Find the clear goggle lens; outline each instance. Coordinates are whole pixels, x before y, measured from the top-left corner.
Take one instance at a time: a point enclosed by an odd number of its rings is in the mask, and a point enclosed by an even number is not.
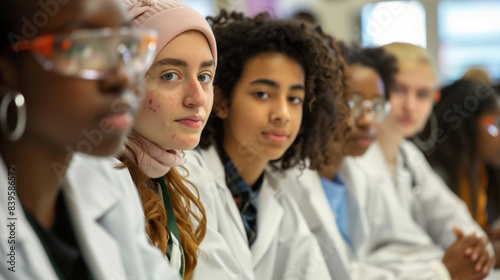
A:
[[[22,42],[12,47],[16,50],[31,50],[44,69],[57,72],[64,75],[94,80],[102,78],[120,63],[128,70],[134,74],[145,73],[153,61],[156,48],[157,35],[155,31],[123,27],[125,28],[113,29],[109,28],[88,30],[78,30],[68,34],[49,34],[40,36],[28,42]]]
[[[488,115],[484,115],[486,116],[482,116],[477,119],[478,124],[482,126],[490,135],[494,137],[498,137],[500,134],[500,118],[495,118],[494,116]]]

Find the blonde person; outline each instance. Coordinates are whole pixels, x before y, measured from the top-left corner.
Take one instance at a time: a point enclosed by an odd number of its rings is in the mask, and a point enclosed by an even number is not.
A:
[[[486,235],[472,218],[466,206],[456,195],[452,193],[443,181],[432,169],[419,149],[411,142],[405,139],[413,136],[423,128],[430,115],[434,101],[439,93],[437,89],[437,77],[432,60],[424,49],[410,44],[402,43],[394,43],[384,46],[384,49],[397,57],[399,71],[396,77],[394,85],[389,89],[391,110],[387,118],[381,123],[376,142],[359,161],[362,167],[372,175],[374,180],[380,180],[381,188],[385,195],[393,197],[400,202],[401,210],[406,212],[430,236],[434,243],[446,250],[452,250],[470,258],[470,265],[457,267],[447,266],[451,278],[465,279],[472,276],[481,277],[487,275],[495,256],[491,251],[487,252],[485,246],[487,242]],[[463,245],[464,241],[473,237],[477,239],[472,247]]]
[[[155,32],[133,28],[124,8],[115,0],[95,0],[51,1],[8,1],[0,1],[0,192],[0,279],[100,279],[179,279],[178,275],[161,260],[161,254],[147,241],[139,198],[127,172],[114,169],[111,161],[102,158],[119,152],[132,125],[138,102],[138,93],[133,91],[137,82],[136,77],[144,74],[153,59],[156,37]],[[40,5],[46,5],[43,12]],[[48,10],[51,16],[43,13]]]

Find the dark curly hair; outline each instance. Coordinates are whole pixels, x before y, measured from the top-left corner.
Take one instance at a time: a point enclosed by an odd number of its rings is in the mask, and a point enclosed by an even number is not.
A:
[[[434,113],[436,117],[438,127],[446,137],[439,136],[435,144],[434,148],[426,152],[426,156],[432,166],[441,172],[449,188],[458,195],[459,193],[460,174],[464,172],[471,188],[469,193],[471,194],[471,211],[474,216],[476,214],[477,200],[477,192],[479,167],[475,165],[476,159],[478,154],[477,149],[477,139],[478,131],[477,118],[484,114],[494,106],[500,97],[498,93],[491,87],[480,83],[469,80],[459,80],[441,89],[441,100],[434,106]],[[457,113],[453,113],[452,108],[457,105],[466,104],[472,97],[477,103],[477,107],[471,111],[467,110],[468,115],[465,118]],[[422,133],[422,138],[429,137],[431,129],[438,129],[431,126],[430,120]],[[497,189],[496,186],[488,189]]]
[[[390,98],[389,89],[395,80],[395,76],[398,72],[397,59],[394,55],[390,54],[381,47],[374,47],[362,48],[358,45],[354,44],[347,46],[344,42],[339,42],[340,49],[345,60],[348,65],[359,64],[374,69],[380,76],[384,84],[386,100]]]
[[[306,90],[302,123],[298,136],[290,147],[281,158],[271,162],[272,166],[278,170],[284,170],[299,164],[301,168],[305,167],[304,159],[309,158],[311,168],[317,168],[320,162],[328,160],[327,152],[330,148],[332,140],[342,137],[346,129],[344,122],[338,120],[348,114],[347,97],[343,94],[346,89],[345,76],[346,63],[341,56],[335,40],[323,32],[320,27],[296,20],[286,19],[273,19],[266,13],[261,13],[253,18],[245,17],[242,13],[222,11],[219,16],[207,18],[211,25],[216,38],[219,56],[214,85],[220,89],[222,97],[230,102],[234,86],[241,76],[246,61],[262,53],[278,53],[283,54],[297,61],[303,67],[306,77],[305,86]],[[221,119],[212,114],[203,132],[200,141],[200,147],[204,149],[214,144],[222,143],[224,133]]]

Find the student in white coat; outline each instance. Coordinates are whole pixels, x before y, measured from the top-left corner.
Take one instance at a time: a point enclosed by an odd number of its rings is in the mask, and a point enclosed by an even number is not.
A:
[[[217,18],[210,18],[220,56],[215,81],[214,115],[209,121],[200,141],[200,149],[186,152],[186,167],[189,172],[188,179],[198,187],[206,210],[208,224],[215,224],[225,239],[239,265],[247,272],[244,279],[331,279],[317,242],[292,198],[283,191],[286,186],[270,174],[272,168],[283,170],[301,163],[305,157],[311,157],[315,164],[321,151],[314,149],[330,139],[335,129],[334,123],[318,121],[324,118],[335,119],[337,112],[334,97],[341,97],[342,59],[331,54],[320,31],[297,21],[272,19],[266,14],[260,14],[253,18],[246,18],[242,14],[222,12]]]
[[[286,189],[295,198],[311,229],[323,245],[324,253],[332,275],[338,275],[342,271],[346,271],[346,275],[343,279],[451,279],[447,267],[456,268],[451,274],[455,275],[466,266],[473,267],[473,263],[459,255],[449,252],[444,258],[442,249],[435,246],[427,234],[414,223],[410,217],[398,214],[398,202],[391,197],[383,196],[378,189],[377,180],[371,180],[369,175],[357,166],[355,157],[363,155],[371,144],[376,134],[378,123],[383,120],[389,108],[384,96],[387,92],[384,85],[389,85],[393,82],[396,71],[396,59],[380,48],[361,49],[353,46],[349,48],[343,48],[343,54],[348,62],[349,86],[352,95],[350,116],[347,120],[350,124],[350,129],[345,138],[333,144],[330,163],[319,167],[321,171],[291,169],[285,175],[290,182]],[[462,240],[456,247],[470,246],[482,240],[469,237]],[[406,231],[406,235],[394,234]],[[339,261],[332,257],[338,255]]]
[[[217,55],[215,39],[209,24],[198,12],[182,3],[172,0],[145,1],[141,0],[124,0],[135,25],[139,27],[148,27],[157,31],[159,39],[154,61],[144,77],[145,98],[138,112],[136,122],[126,144],[126,152],[119,159],[131,174],[141,198],[147,223],[146,231],[152,243],[159,248],[174,269],[178,270],[183,279],[239,279],[239,271],[231,269],[239,267],[231,264],[233,260],[222,237],[215,228],[207,227],[204,209],[198,197],[198,192],[194,186],[178,173],[184,150],[192,149],[198,144],[201,133],[211,112],[213,101],[213,78],[215,74]],[[214,246],[220,249],[214,251],[204,247]]]
[[[387,118],[381,123],[376,143],[358,161],[363,169],[370,173],[373,177],[381,180],[381,189],[385,195],[394,197],[406,213],[410,214],[420,227],[425,230],[436,244],[447,250],[457,239],[457,232],[460,237],[464,234],[468,235],[474,233],[482,237],[486,236],[479,226],[472,218],[465,204],[445,185],[443,181],[431,168],[420,150],[412,143],[405,139],[414,135],[424,126],[431,112],[433,102],[439,93],[436,89],[437,78],[431,58],[424,49],[410,44],[400,43],[385,45],[384,49],[397,57],[399,70],[394,85],[389,89],[390,95],[391,110]],[[479,246],[472,250],[467,250],[466,254],[476,263],[475,271],[487,274],[494,259],[494,254],[488,245],[489,254],[483,254],[483,246]]]
[[[141,216],[139,198],[126,173],[114,169],[109,162],[95,157],[110,156],[120,150],[132,124],[137,93],[132,91],[136,75],[142,75],[152,61],[156,40],[155,32],[131,28],[125,10],[114,0],[73,0],[60,5],[56,2],[33,1],[0,1],[0,154],[0,279],[178,279],[178,275],[161,258],[161,254],[149,243],[143,230],[144,222]],[[40,3],[47,4],[45,12],[52,13],[50,18],[40,10]],[[19,34],[29,34],[28,41],[18,42]],[[35,19],[37,28],[30,22],[18,19]],[[77,150],[92,156],[78,156]],[[45,17],[44,25],[39,21]],[[9,38],[17,38],[13,43]]]

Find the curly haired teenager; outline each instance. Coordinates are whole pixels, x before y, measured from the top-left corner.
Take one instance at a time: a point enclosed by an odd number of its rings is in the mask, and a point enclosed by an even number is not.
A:
[[[304,159],[309,158],[313,167],[327,158],[324,144],[341,135],[345,127],[335,125],[338,115],[347,113],[347,107],[342,95],[345,64],[336,45],[323,36],[321,29],[298,21],[272,19],[265,13],[249,18],[239,13],[229,13],[222,11],[220,15],[209,20],[217,40],[219,59],[215,83],[214,113],[203,132],[198,150],[186,152],[187,168],[190,173],[189,179],[196,183],[207,211],[207,222],[218,227],[241,270],[241,279],[331,279],[317,242],[307,225],[296,204],[283,190],[285,186],[280,178],[273,176],[273,170],[284,170],[297,166],[305,166]]]

